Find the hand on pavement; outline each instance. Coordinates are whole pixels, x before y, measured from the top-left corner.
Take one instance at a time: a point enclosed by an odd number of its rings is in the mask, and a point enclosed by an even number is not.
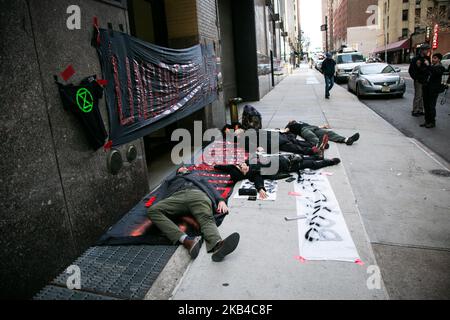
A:
[[[259,193],[260,199],[263,200],[267,199],[268,197],[268,196],[265,190],[260,190]]]
[[[225,202],[223,201],[221,201],[218,205],[217,211],[222,214],[228,213],[229,210]]]

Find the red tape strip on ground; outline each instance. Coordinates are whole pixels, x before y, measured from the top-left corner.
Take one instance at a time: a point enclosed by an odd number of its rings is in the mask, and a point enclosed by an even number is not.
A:
[[[75,73],[75,71],[72,65],[71,64],[60,74],[64,81],[66,81],[70,79]]]

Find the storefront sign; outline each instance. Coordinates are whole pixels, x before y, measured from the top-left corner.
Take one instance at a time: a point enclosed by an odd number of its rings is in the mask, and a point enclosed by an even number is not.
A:
[[[439,38],[438,40],[439,30],[439,25],[437,24],[435,24],[434,29],[433,41],[432,45],[432,49],[437,49],[438,47],[439,42],[438,44],[438,42]]]

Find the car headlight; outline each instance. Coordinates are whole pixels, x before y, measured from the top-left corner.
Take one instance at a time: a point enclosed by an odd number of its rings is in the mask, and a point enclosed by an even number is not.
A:
[[[405,80],[402,78],[400,78],[399,83],[399,85],[401,85],[405,84]]]
[[[362,85],[367,86],[371,86],[371,83],[366,79],[362,79],[361,82]]]
[[[345,70],[343,69],[338,69],[337,72],[339,74],[341,74],[345,72]]]

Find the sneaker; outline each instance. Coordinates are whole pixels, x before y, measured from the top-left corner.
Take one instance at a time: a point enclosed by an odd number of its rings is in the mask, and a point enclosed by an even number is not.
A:
[[[341,160],[338,158],[333,158],[331,161],[335,164],[333,165],[337,165],[341,163]]]
[[[429,128],[435,128],[436,127],[435,123],[428,123],[430,124],[426,124],[425,128],[431,129]]]
[[[193,238],[189,237],[184,240],[183,245],[189,251],[189,255],[190,255],[192,259],[196,259],[198,257],[202,244],[203,240],[201,236],[200,236]]]
[[[424,124],[420,124],[420,127],[425,127],[429,124],[426,123],[422,123]]]
[[[224,259],[226,255],[228,255],[234,251],[237,247],[240,239],[240,235],[237,233],[233,233],[224,240],[220,242],[219,243],[214,250],[212,256],[212,260],[215,262],[220,262]]]
[[[360,136],[359,132],[358,134],[357,132],[356,134],[349,138],[347,140],[346,144],[349,146],[353,145],[353,143],[359,140]]]

